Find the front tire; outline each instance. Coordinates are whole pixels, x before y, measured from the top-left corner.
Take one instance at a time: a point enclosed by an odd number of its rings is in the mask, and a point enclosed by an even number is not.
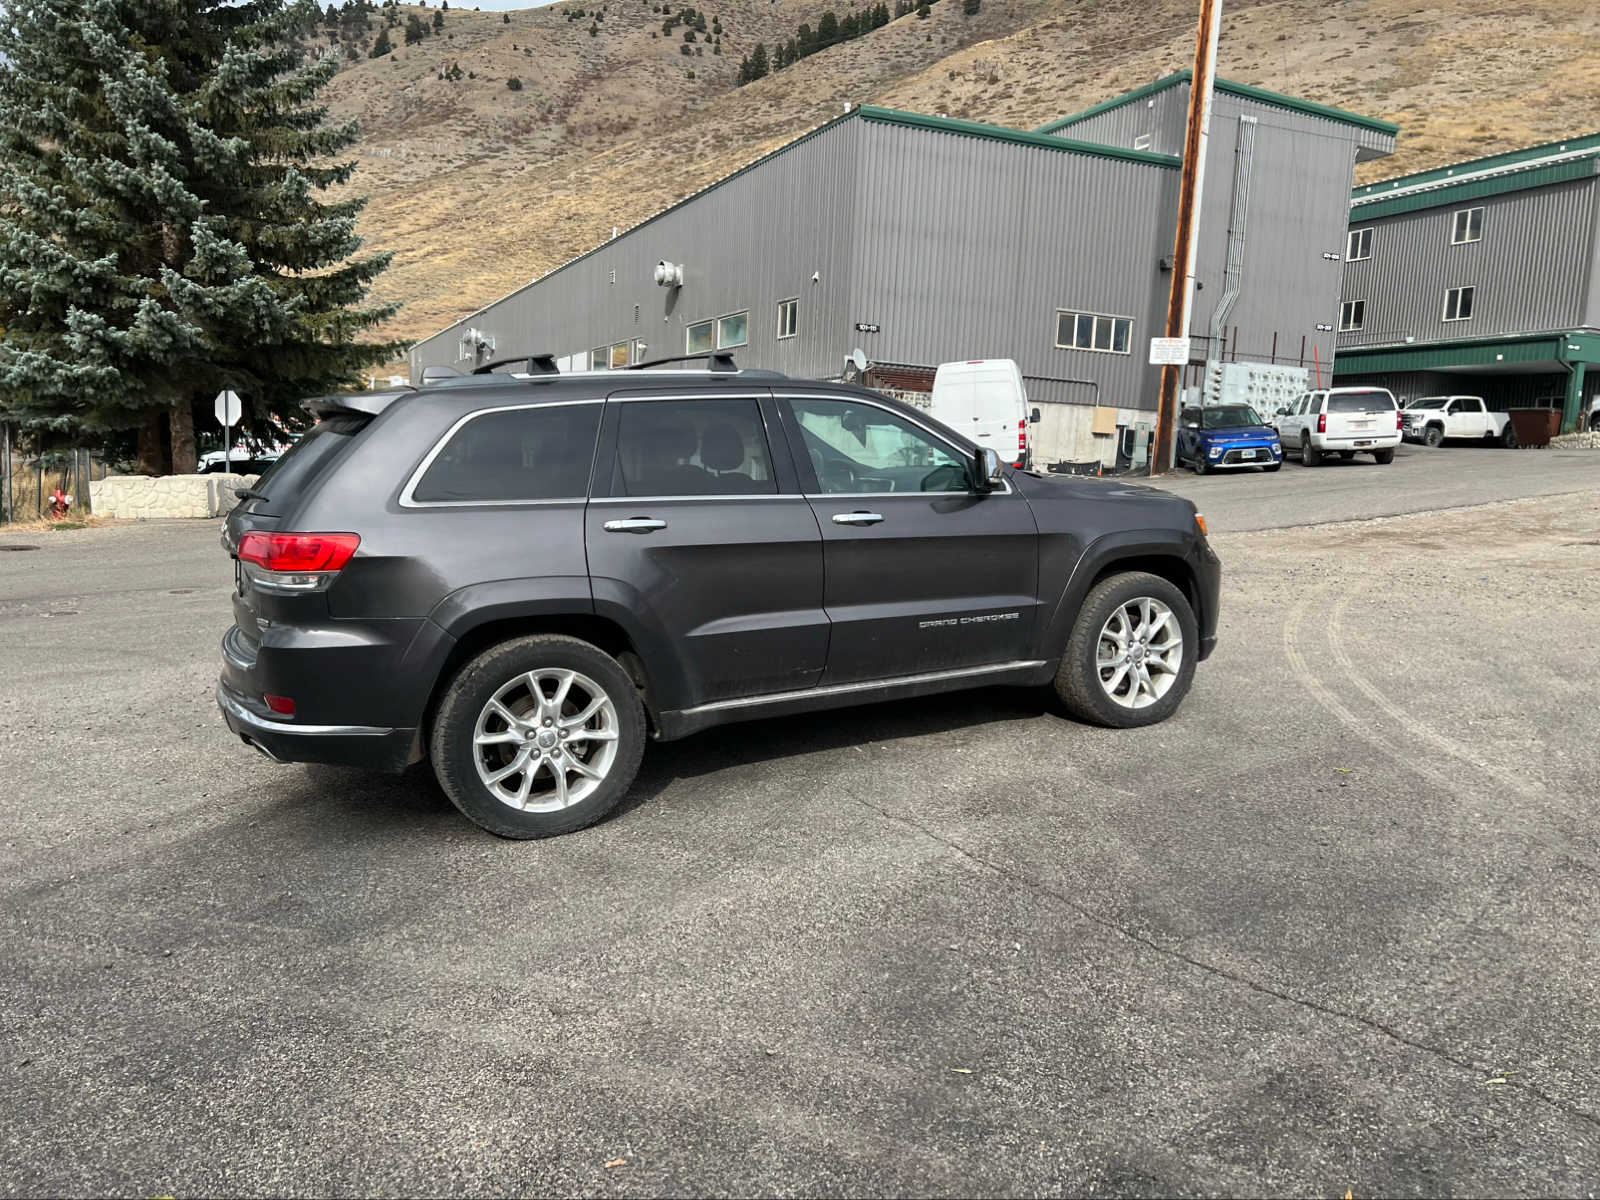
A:
[[[1056,694],[1071,715],[1086,722],[1116,728],[1142,727],[1158,723],[1175,712],[1191,686],[1199,643],[1197,623],[1185,594],[1165,578],[1142,572],[1129,572],[1108,577],[1093,588],[1080,609],[1053,683]]]
[[[1430,448],[1438,448],[1443,442],[1443,430],[1437,426],[1429,426],[1424,432],[1422,438],[1423,444]]]
[[[1191,468],[1196,475],[1206,475],[1208,472],[1208,464],[1203,454],[1198,449],[1191,461]]]
[[[588,643],[568,636],[538,635],[513,639],[491,647],[466,664],[451,681],[435,717],[431,739],[432,762],[442,790],[463,814],[489,832],[512,839],[542,838],[575,831],[600,819],[622,799],[637,773],[647,733],[643,708],[636,686],[614,658]]]

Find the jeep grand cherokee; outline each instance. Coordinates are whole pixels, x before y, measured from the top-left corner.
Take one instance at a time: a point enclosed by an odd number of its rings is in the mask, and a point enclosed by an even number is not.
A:
[[[316,425],[259,482],[227,520],[222,540],[235,561],[234,626],[225,634],[218,701],[229,728],[272,759],[398,769],[428,758],[446,794],[470,820],[503,837],[532,838],[572,831],[599,819],[626,794],[649,738],[675,739],[721,723],[995,684],[1050,686],[1077,718],[1119,728],[1155,724],[1175,711],[1216,637],[1220,569],[1192,503],[1160,491],[1108,481],[1017,472],[913,407],[856,387],[714,368],[561,374],[533,358],[511,373],[499,368],[409,389],[315,400]]]

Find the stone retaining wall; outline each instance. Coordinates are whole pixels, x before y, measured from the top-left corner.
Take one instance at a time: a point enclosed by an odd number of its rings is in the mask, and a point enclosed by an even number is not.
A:
[[[1551,439],[1549,444],[1551,448],[1560,449],[1600,449],[1600,431],[1591,431],[1568,434]]]
[[[90,506],[94,515],[127,519],[214,518],[226,515],[237,502],[237,492],[253,483],[259,477],[217,473],[201,475],[150,476],[112,476],[90,483]]]

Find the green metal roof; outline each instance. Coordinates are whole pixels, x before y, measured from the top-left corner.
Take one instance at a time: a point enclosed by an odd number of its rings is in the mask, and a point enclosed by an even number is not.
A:
[[[1455,166],[1359,187],[1352,192],[1351,221],[1355,223],[1428,208],[1458,204],[1490,196],[1594,176],[1600,172],[1600,134],[1542,148],[1537,156],[1531,151],[1462,163]]]
[[[1447,166],[1394,177],[1358,187],[1351,190],[1354,199],[1403,187],[1413,187],[1435,182],[1446,182],[1465,172],[1478,172],[1511,168],[1562,154],[1590,150],[1600,152],[1600,132],[1475,159],[1465,160]]]
[[[1068,139],[965,120],[930,116],[862,104],[855,112],[868,122],[931,130],[1000,142],[1129,161],[1168,168],[1181,167],[1179,157]]]
[[[1338,350],[1332,371],[1335,376],[1380,371],[1421,371],[1444,368],[1558,361],[1600,363],[1600,332],[1570,331],[1455,340],[1393,346]]]
[[[1215,90],[1239,97],[1273,105],[1391,136],[1399,135],[1399,127],[1394,124],[1332,107],[1284,95],[1253,86],[1218,78],[1214,82]],[[1043,125],[1035,133],[1049,134],[1096,115],[1142,99],[1181,83],[1192,81],[1192,70],[1185,69],[1074,114]]]

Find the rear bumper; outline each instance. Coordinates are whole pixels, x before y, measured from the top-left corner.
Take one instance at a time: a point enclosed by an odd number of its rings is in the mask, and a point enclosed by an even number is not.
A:
[[[256,708],[245,696],[220,681],[215,695],[226,726],[249,745],[276,761],[332,764],[396,772],[403,770],[411,759],[417,733],[415,729],[343,725],[311,725],[281,720]]]
[[[1323,434],[1312,434],[1312,443],[1315,448],[1322,451],[1351,451],[1364,452],[1398,447],[1402,440],[1401,431],[1392,429],[1384,433],[1366,434],[1336,437]]]

